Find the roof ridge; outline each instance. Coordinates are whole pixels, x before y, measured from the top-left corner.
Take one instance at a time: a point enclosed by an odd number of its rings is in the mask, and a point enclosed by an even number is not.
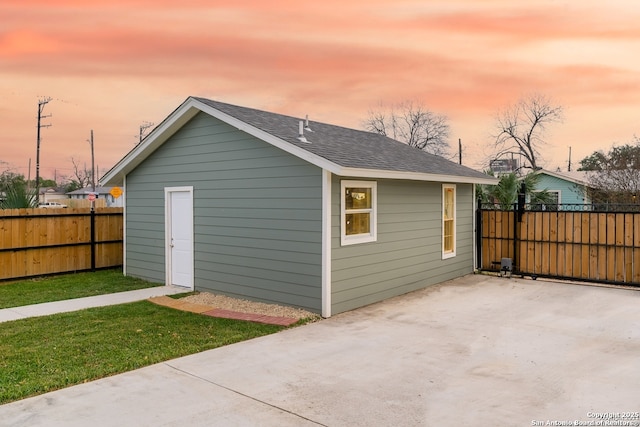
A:
[[[305,133],[308,141],[303,143],[298,140],[298,126],[293,127],[291,123],[282,123],[291,120],[305,120],[298,117],[231,104],[200,97],[192,97],[198,101],[266,132],[278,138],[341,166],[351,168],[408,172],[470,177],[487,178],[487,175],[434,154],[422,150],[381,134],[311,120],[315,125],[313,132]]]
[[[287,114],[270,111],[251,107],[247,107],[235,104],[202,97],[192,96],[192,98],[209,105],[214,104],[223,105],[229,107],[241,109],[266,114],[299,120],[307,120],[307,117],[300,117]],[[315,120],[308,118],[309,122],[311,123],[338,128],[354,132],[360,132],[371,135],[376,135],[388,138],[392,141],[403,144],[401,141],[398,141],[385,135],[380,134],[362,129],[356,129],[343,125],[339,125],[321,121]]]
[[[306,140],[300,140],[299,121],[306,121],[308,116],[303,118],[231,104],[202,97],[190,96],[159,125],[151,133],[141,144],[137,146],[106,174],[104,184],[120,183],[128,172],[132,170],[196,115],[205,114],[230,126],[336,175],[366,178],[383,178],[440,182],[493,183],[498,181],[481,172],[383,135],[364,130],[350,128],[319,121],[309,120],[311,131],[303,132]]]

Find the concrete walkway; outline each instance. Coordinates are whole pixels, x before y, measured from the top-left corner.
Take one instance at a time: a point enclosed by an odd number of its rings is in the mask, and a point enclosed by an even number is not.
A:
[[[167,286],[160,286],[158,287],[148,288],[124,292],[87,297],[46,303],[37,304],[12,308],[0,309],[0,322],[16,320],[31,317],[43,316],[58,313],[75,311],[88,308],[113,305],[138,301],[154,297],[169,295],[186,292],[189,290],[181,287]]]
[[[640,411],[638,388],[640,381],[640,295],[638,291],[473,275],[297,328],[173,360],[148,367],[0,406],[0,426],[255,426],[480,426],[587,425],[599,415]]]

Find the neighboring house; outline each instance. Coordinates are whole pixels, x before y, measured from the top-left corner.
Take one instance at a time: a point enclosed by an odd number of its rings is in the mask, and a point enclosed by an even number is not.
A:
[[[546,190],[556,197],[556,204],[590,204],[587,190],[589,187],[587,173],[582,171],[562,172],[554,172],[545,170],[538,171],[540,177],[538,183],[538,190]]]
[[[102,178],[103,184],[123,186],[125,202],[124,274],[194,289],[261,301],[302,307],[326,317],[467,274],[474,271],[474,183],[497,184],[497,179],[377,134],[290,117],[198,98],[190,97]]]
[[[66,199],[68,198],[65,193],[64,187],[43,187],[39,189],[39,203],[43,203],[61,201],[61,199]]]
[[[110,193],[113,187],[96,186],[95,191],[98,199],[105,199],[107,207],[123,207],[123,201],[122,197],[114,198]],[[94,192],[93,187],[86,187],[70,192],[66,193],[69,198],[76,200],[81,200],[88,199],[90,193]]]

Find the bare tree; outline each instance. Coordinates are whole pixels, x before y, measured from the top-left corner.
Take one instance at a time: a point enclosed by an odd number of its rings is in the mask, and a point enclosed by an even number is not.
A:
[[[521,99],[515,104],[498,113],[496,119],[496,128],[497,132],[495,144],[498,151],[494,158],[498,159],[508,154],[518,154],[524,157],[526,164],[520,166],[535,170],[539,168],[540,149],[545,143],[545,133],[548,125],[562,121],[563,115],[563,108],[552,104],[551,100],[542,94],[535,94]]]
[[[377,110],[369,112],[369,116],[363,123],[364,128],[368,131],[384,135],[424,151],[445,157],[449,154],[449,145],[447,141],[450,129],[446,115],[437,114],[412,101],[406,101],[389,107],[382,106]]]
[[[92,175],[92,171],[85,166],[81,167],[77,161],[72,157],[71,160],[73,168],[72,176],[67,178],[67,183],[65,187],[68,192],[87,187],[91,182]]]

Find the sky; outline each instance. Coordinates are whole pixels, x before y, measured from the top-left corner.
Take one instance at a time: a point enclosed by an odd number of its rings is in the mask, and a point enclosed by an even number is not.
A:
[[[640,3],[636,0],[521,0],[343,0],[301,1],[279,0],[1,0],[0,7],[0,167],[35,178],[38,102],[45,99],[41,131],[40,176],[60,180],[73,175],[73,162],[83,167],[91,164],[90,134],[93,129],[96,168],[101,176],[137,144],[141,125],[161,122],[189,96],[201,96],[220,101],[360,129],[372,109],[409,100],[449,119],[453,152],[462,140],[464,164],[482,171],[493,150],[497,114],[524,97],[539,93],[564,109],[563,121],[547,128],[541,161],[544,168],[567,170],[570,146],[572,165],[592,152],[631,142],[639,135],[640,73]]]

